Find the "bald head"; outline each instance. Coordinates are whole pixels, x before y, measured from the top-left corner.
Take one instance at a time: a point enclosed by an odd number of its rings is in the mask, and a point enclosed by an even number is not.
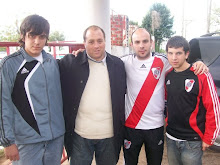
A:
[[[131,40],[132,41],[131,44],[132,47],[135,55],[136,55],[139,60],[145,60],[149,58],[151,54],[151,50],[152,42],[150,33],[145,29],[143,28],[139,28],[137,29],[132,33]]]
[[[151,38],[151,34],[144,28],[138,28],[134,31],[133,32],[131,35],[131,41],[133,44],[133,37],[134,35],[145,34],[149,35],[149,39],[152,40]]]

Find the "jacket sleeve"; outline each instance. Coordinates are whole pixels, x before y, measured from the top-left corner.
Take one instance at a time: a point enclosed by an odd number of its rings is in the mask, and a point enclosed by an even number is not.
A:
[[[6,147],[11,145],[15,143],[14,128],[14,111],[15,107],[12,101],[11,95],[13,88],[13,83],[14,85],[13,79],[12,72],[10,72],[10,66],[7,66],[7,63],[3,63],[3,60],[2,63],[0,65],[0,91],[1,95],[0,110],[0,141],[2,146]]]
[[[206,110],[206,115],[205,132],[202,140],[206,143],[210,145],[212,145],[216,139],[219,133],[220,125],[220,119],[219,121],[220,115],[220,107],[219,100],[214,82],[210,73],[204,74],[205,77],[203,82],[202,83],[202,98],[203,104]]]

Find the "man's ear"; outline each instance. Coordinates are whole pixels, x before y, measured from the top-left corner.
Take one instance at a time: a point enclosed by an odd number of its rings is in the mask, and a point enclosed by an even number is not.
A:
[[[23,34],[20,34],[20,38],[21,38],[23,42],[25,42],[25,38]]]
[[[186,53],[186,59],[188,59],[190,52],[188,50]]]

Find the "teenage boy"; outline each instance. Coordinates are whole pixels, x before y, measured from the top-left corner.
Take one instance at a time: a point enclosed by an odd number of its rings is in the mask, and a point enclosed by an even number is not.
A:
[[[0,68],[0,92],[1,96],[0,109],[0,139],[1,143],[4,147],[6,158],[12,161],[13,165],[60,165],[63,146],[65,128],[64,124],[62,99],[59,70],[57,62],[51,55],[46,53],[43,49],[47,42],[49,36],[50,26],[46,19],[38,15],[30,15],[23,20],[20,29],[20,41],[21,49],[14,53],[6,57],[1,61]]]
[[[167,126],[166,130],[167,140],[167,146],[168,160],[170,165],[201,165],[203,152],[211,145],[213,144],[219,133],[219,128],[220,124],[219,119],[220,109],[219,100],[213,80],[209,72],[195,76],[193,66],[187,62],[190,50],[189,44],[186,39],[180,36],[176,36],[171,38],[170,38],[166,46],[168,60],[173,68],[167,75],[165,80],[167,96]]]

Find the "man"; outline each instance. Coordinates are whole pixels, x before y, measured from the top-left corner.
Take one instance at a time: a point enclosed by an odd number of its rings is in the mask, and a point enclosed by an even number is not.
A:
[[[65,129],[62,106],[62,96],[60,84],[60,77],[58,65],[55,59],[44,51],[43,48],[46,44],[49,36],[50,27],[48,21],[39,15],[30,15],[23,20],[20,29],[21,37],[19,41],[21,45],[21,49],[14,53],[6,57],[1,61],[0,70],[0,87],[1,97],[0,116],[1,143],[5,148],[5,157],[13,161],[13,165],[56,165],[60,164],[63,146],[63,136]]]
[[[193,164],[198,165],[202,165],[202,157],[203,153],[209,146],[213,144],[219,133],[220,123],[220,109],[219,100],[213,80],[209,72],[207,73],[195,76],[193,67],[186,61],[189,55],[190,49],[189,43],[182,36],[176,36],[171,38],[170,38],[166,46],[167,55],[169,63],[172,65],[173,69],[166,77],[167,103],[168,114],[167,127],[167,146],[168,160],[170,165],[189,165]]]
[[[71,157],[70,162],[71,165],[89,165],[92,161],[94,153],[97,165],[114,165],[118,162],[119,155],[123,141],[124,109],[124,98],[126,90],[126,81],[124,65],[120,59],[105,52],[105,33],[100,27],[93,25],[86,29],[83,36],[84,39],[85,51],[80,53],[77,57],[69,54],[59,61],[59,64],[61,76],[61,83],[63,95],[64,107],[64,116],[66,124],[65,146],[69,157]]]
[[[125,125],[124,156],[126,165],[134,165],[138,164],[139,153],[144,142],[145,145],[145,150],[148,164],[153,165],[160,165],[162,160],[164,139],[164,134],[163,136],[164,128],[163,129],[164,121],[164,88],[165,74],[171,67],[169,64],[165,55],[156,54],[152,55],[151,50],[152,44],[151,35],[146,29],[142,28],[137,28],[133,33],[131,37],[131,45],[134,51],[134,54],[127,55],[121,58],[125,65],[126,74],[127,78],[127,93],[125,99],[125,114],[126,118]],[[196,72],[202,72],[200,71],[207,68],[198,66],[197,66]],[[197,62],[197,65],[201,64],[203,62]]]

